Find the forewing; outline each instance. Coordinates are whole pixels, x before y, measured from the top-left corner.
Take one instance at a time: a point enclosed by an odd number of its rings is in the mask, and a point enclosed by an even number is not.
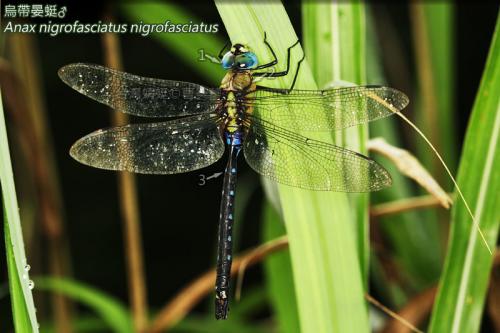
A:
[[[133,115],[147,117],[174,117],[213,112],[216,106],[215,102],[219,96],[218,89],[208,88],[194,83],[147,78],[134,75],[110,69],[102,66],[91,64],[76,63],[62,67],[58,72],[61,79],[72,88],[85,95],[118,111]]]
[[[137,173],[152,174],[171,174],[182,173],[202,168],[212,164],[223,155],[225,147],[220,135],[215,116],[207,115],[200,115],[167,122],[146,124],[134,124],[97,131],[82,138],[73,145],[70,151],[71,156],[83,164],[99,168],[113,170],[124,170]]]
[[[392,88],[380,86],[354,86],[352,87],[341,87],[325,90],[295,90],[273,89],[257,90],[252,96],[248,98],[248,102],[254,104],[258,116],[282,127],[307,131],[325,131],[341,129],[365,123],[391,115],[402,110],[408,105],[409,99],[404,93]]]
[[[361,154],[327,143],[310,139],[282,128],[256,117],[252,117],[252,124],[244,142],[244,155],[249,165],[257,172],[279,183],[304,189],[347,192],[364,192],[380,190],[391,185],[391,177],[385,169],[373,160]]]

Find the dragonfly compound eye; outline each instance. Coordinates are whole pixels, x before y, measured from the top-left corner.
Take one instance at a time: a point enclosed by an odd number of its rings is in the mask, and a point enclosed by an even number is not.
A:
[[[231,52],[227,52],[223,57],[221,63],[223,68],[226,69],[230,69],[233,67],[235,58],[234,54]]]
[[[246,52],[237,56],[236,55],[235,62],[236,68],[247,69],[252,69],[256,67],[258,63],[257,58],[257,56],[252,52]]]

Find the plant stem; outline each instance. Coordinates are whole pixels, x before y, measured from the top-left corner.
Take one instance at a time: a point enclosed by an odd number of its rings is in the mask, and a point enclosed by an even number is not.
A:
[[[136,332],[144,332],[148,324],[147,289],[144,268],[139,208],[136,181],[135,175],[128,172],[118,172],[118,184],[119,200],[122,219],[124,236],[125,258],[127,266],[129,290],[129,296],[131,303],[134,325]],[[105,55],[105,60],[106,66],[118,70],[123,70],[118,34],[108,33],[103,35],[102,41]],[[128,124],[128,116],[118,110],[112,111],[112,126],[122,126]],[[107,17],[108,21],[112,18]]]

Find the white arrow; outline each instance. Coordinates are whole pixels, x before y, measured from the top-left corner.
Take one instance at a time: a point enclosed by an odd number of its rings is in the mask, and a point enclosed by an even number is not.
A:
[[[210,61],[214,63],[218,63],[218,64],[220,63],[219,59],[207,54],[205,54],[205,57],[210,60]]]
[[[220,177],[218,176],[222,175],[222,172],[217,172],[219,173],[214,173],[214,174],[206,178],[208,180],[210,179]]]

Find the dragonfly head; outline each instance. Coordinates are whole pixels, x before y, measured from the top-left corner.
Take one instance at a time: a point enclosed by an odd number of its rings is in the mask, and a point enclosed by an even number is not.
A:
[[[234,44],[229,52],[225,54],[222,60],[222,66],[224,69],[243,70],[248,70],[253,69],[258,66],[257,56],[252,52],[247,49],[244,45],[240,44]]]

